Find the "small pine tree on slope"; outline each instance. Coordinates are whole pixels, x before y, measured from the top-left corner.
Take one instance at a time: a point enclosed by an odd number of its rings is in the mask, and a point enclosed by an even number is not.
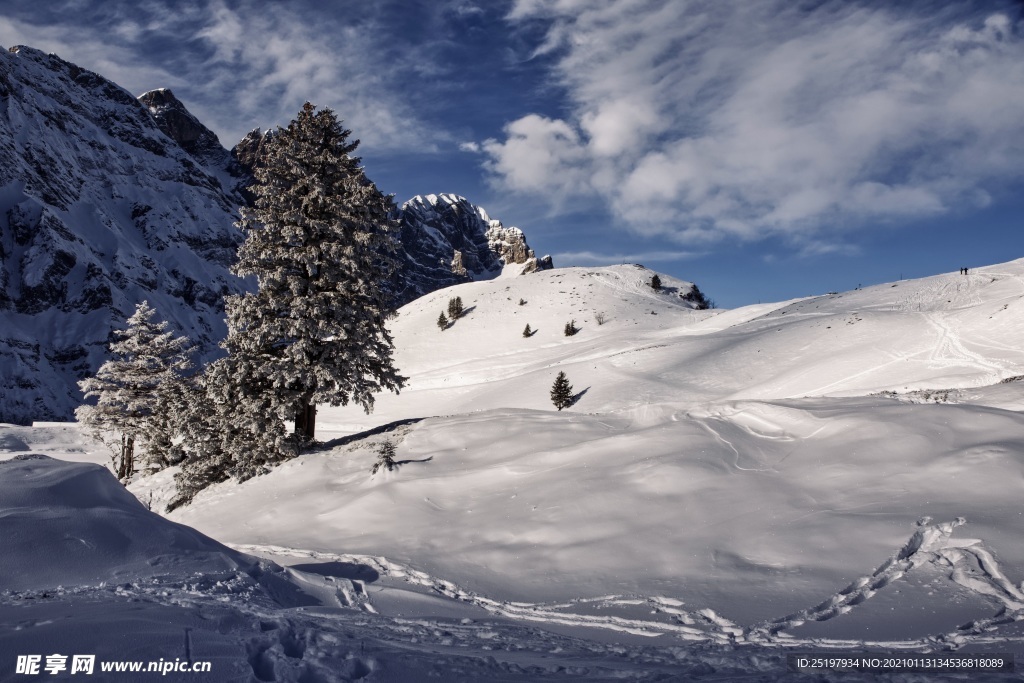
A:
[[[448,328],[449,322],[447,317],[446,317],[444,312],[441,312],[437,321],[437,325],[442,331]]]
[[[177,461],[171,441],[175,431],[173,408],[179,398],[182,376],[192,366],[186,355],[188,340],[169,331],[167,322],[154,320],[156,312],[144,300],[128,320],[126,330],[114,333],[117,338],[110,346],[112,358],[101,365],[95,376],[81,381],[79,385],[87,398],[97,397],[97,405],[82,405],[76,411],[76,417],[91,435],[112,447],[117,478],[128,481],[136,470],[136,447],[143,453],[143,470],[158,470]]]
[[[342,406],[352,402],[371,412],[375,394],[383,390],[400,391],[405,380],[392,365],[393,342],[384,322],[393,316],[398,226],[393,201],[367,179],[358,157],[352,155],[358,144],[329,108],[318,111],[308,101],[295,119],[269,139],[263,164],[255,170],[256,182],[250,189],[255,198],[252,209],[243,209],[239,226],[248,233],[233,272],[241,276],[256,276],[258,292],[227,298],[229,334],[223,346],[239,361],[230,368],[246,386],[243,393],[266,392],[271,414],[291,413],[300,441],[314,439],[316,402]]]
[[[572,401],[572,390],[573,388],[569,382],[565,373],[560,371],[557,376],[550,392],[551,399],[554,405],[559,411],[571,405]]]
[[[393,471],[398,466],[394,459],[396,451],[394,444],[390,440],[386,440],[380,444],[378,451],[378,459],[371,468],[371,475],[375,475],[381,468],[385,468],[389,471]]]
[[[523,336],[527,338],[531,337],[533,333],[533,332],[529,324],[527,324],[523,331]]]
[[[461,317],[465,309],[460,295],[449,300],[448,309],[448,317],[454,321]]]

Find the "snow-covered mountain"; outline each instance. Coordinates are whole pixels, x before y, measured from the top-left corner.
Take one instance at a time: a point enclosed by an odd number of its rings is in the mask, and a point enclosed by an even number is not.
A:
[[[50,54],[20,45],[0,54],[0,264],[0,422],[28,423],[33,420],[70,419],[81,398],[76,381],[94,372],[105,357],[112,329],[122,324],[140,300],[148,300],[160,316],[194,341],[200,362],[214,356],[225,331],[222,297],[246,286],[228,271],[242,236],[233,225],[267,135],[256,129],[230,150],[167,89],[157,89],[135,97],[111,81]],[[462,197],[429,195],[409,200],[401,211],[403,303],[434,289],[468,281],[551,267],[550,258],[536,259],[519,228],[504,228]]]
[[[515,227],[504,227],[499,220],[492,220],[484,209],[459,196],[451,194],[430,194],[417,196],[404,203],[400,209],[402,253],[405,286],[400,296],[402,303],[407,303],[428,292],[469,281],[492,279],[506,272],[510,274],[526,274],[554,267],[550,256],[538,258],[528,245],[523,231]]]
[[[14,47],[0,56],[0,254],[0,423],[68,418],[80,399],[75,381],[95,370],[105,357],[110,333],[144,299],[197,345],[200,358],[210,356],[225,333],[222,296],[240,289],[241,283],[228,272],[241,236],[233,226],[240,198],[229,184],[228,156],[211,132],[195,128],[194,119],[168,91],[149,93],[140,100],[103,77],[33,48]]]

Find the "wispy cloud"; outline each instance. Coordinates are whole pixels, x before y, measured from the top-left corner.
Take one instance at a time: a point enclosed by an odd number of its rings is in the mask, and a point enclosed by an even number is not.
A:
[[[102,3],[74,0],[42,17],[0,18],[0,36],[10,43],[23,43],[51,51],[98,72],[137,93],[157,87],[168,87],[230,147],[252,127],[268,127],[289,122],[307,99],[334,109],[359,138],[376,149],[428,149],[445,135],[424,125],[396,84],[399,75],[418,71],[423,66],[412,52],[399,50],[389,41],[379,41],[382,16],[358,3],[349,3],[351,11],[313,14],[290,4],[260,3],[250,0],[229,3],[222,0],[168,3],[115,1]],[[336,14],[345,17],[346,24],[332,18]]]
[[[778,235],[807,253],[849,253],[851,248],[823,235],[851,230],[869,222],[890,222],[941,214],[960,204],[982,206],[1007,183],[1024,175],[1024,27],[1014,24],[1008,11],[971,12],[969,5],[918,2],[899,5],[830,1],[810,5],[782,0],[754,3],[737,0],[620,0],[613,3],[584,0],[519,0],[507,18],[513,23],[546,21],[550,27],[534,58],[552,60],[554,75],[569,97],[571,114],[558,119],[531,113],[507,124],[503,138],[484,141],[485,166],[497,188],[545,198],[554,205],[582,196],[601,203],[636,231],[700,243],[731,236],[746,240]]]
[[[655,251],[613,254],[606,254],[585,250],[558,253],[553,256],[556,263],[563,266],[568,265],[607,265],[627,263],[645,263],[649,262],[660,263],[677,261],[697,258],[703,255],[703,252],[687,251]]]

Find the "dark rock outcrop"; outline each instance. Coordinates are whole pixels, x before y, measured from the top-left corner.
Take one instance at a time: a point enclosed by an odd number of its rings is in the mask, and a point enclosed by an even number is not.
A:
[[[228,153],[221,144],[216,134],[204,125],[176,98],[170,89],[161,88],[144,93],[137,99],[146,106],[161,131],[192,156],[204,164],[215,163],[221,165],[225,163]]]
[[[453,194],[419,195],[404,203],[400,211],[403,270],[401,302],[406,303],[429,292],[452,285],[475,280],[493,279],[509,267],[522,274],[554,267],[549,256],[538,259],[526,242],[524,234],[519,228],[502,226],[501,222],[490,218],[484,209],[474,205],[464,198]]]

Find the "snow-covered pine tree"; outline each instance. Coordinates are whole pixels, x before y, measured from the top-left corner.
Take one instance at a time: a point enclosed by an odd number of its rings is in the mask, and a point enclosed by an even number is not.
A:
[[[246,358],[230,355],[208,365],[203,374],[194,384],[181,422],[186,458],[175,478],[178,497],[169,505],[169,510],[191,501],[195,494],[210,485],[234,477],[241,481],[269,471],[270,467],[295,453],[296,441],[286,425],[295,415],[289,404],[279,400],[269,380],[258,374],[259,361],[253,362]]]
[[[307,102],[294,121],[267,140],[263,162],[255,169],[254,207],[243,210],[239,226],[248,233],[233,272],[241,276],[256,276],[257,292],[228,298],[226,303],[229,333],[224,345],[234,362],[225,368],[236,373],[234,387],[267,411],[260,420],[286,414],[295,421],[298,442],[315,438],[315,404],[347,405],[350,401],[371,412],[375,394],[383,390],[400,391],[405,381],[392,364],[393,342],[384,322],[395,313],[397,224],[392,196],[382,194],[368,178],[354,153],[357,146],[331,109],[320,109]]]
[[[564,372],[560,370],[556,378],[550,393],[551,399],[555,407],[560,411],[572,404],[572,392],[573,388],[569,382]]]
[[[651,279],[650,283],[650,287],[656,291],[660,291],[662,287],[662,283],[659,274],[654,274]]]
[[[111,358],[101,365],[93,377],[82,380],[79,385],[86,397],[97,397],[96,405],[83,404],[76,411],[76,417],[91,435],[111,447],[117,478],[127,482],[136,471],[136,449],[140,450],[143,469],[149,471],[158,470],[178,460],[171,440],[175,434],[174,407],[180,399],[183,374],[192,367],[187,355],[188,340],[168,330],[168,322],[155,320],[156,312],[143,300],[128,320],[126,330],[114,332],[116,339],[110,346]]]
[[[533,332],[529,324],[528,323],[524,329],[523,334],[524,337],[528,338],[532,336]]]
[[[438,319],[436,324],[442,331],[448,328],[449,322],[447,317],[446,317],[444,312],[441,312]]]

